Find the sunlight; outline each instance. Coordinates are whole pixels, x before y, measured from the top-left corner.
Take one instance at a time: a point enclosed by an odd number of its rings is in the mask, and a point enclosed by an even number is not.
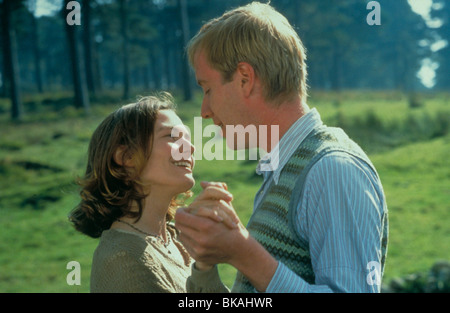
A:
[[[435,70],[439,67],[438,63],[428,58],[425,59],[421,61],[421,68],[417,74],[417,76],[421,81],[424,86],[428,88],[432,88],[436,84],[435,80],[436,74]]]
[[[422,16],[428,27],[433,28],[437,28],[442,27],[443,21],[439,19],[432,19],[430,13],[432,9],[433,5],[433,0],[408,0],[408,3],[411,7],[412,11]],[[427,88],[432,88],[436,84],[435,79],[436,75],[436,71],[439,66],[438,62],[432,61],[429,57],[421,61],[421,67],[416,76],[421,80],[421,83]],[[449,43],[445,40],[439,40],[430,44],[430,51],[435,52],[445,47]]]
[[[54,15],[56,11],[60,10],[62,6],[62,0],[53,1],[53,2],[46,0],[36,0],[36,6],[34,14],[37,17]]]
[[[408,2],[414,12],[420,15],[425,19],[427,19],[430,17],[430,13],[433,2],[432,0],[408,0]]]

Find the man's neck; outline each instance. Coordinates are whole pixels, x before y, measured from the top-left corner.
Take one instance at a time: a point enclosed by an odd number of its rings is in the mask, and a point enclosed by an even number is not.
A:
[[[289,102],[285,102],[276,107],[268,107],[261,116],[261,121],[260,125],[267,125],[267,139],[261,143],[260,148],[264,149],[268,153],[277,145],[279,141],[295,122],[309,111],[309,107],[299,99]],[[278,132],[273,128],[278,127]]]

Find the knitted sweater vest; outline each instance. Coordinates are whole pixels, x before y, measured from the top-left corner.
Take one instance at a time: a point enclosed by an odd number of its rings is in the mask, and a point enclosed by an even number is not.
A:
[[[329,152],[341,151],[348,153],[363,160],[376,172],[368,158],[359,146],[351,140],[341,129],[323,126],[311,133],[299,146],[288,161],[282,170],[277,185],[273,180],[260,204],[255,210],[247,226],[249,233],[276,259],[281,262],[311,285],[315,282],[315,276],[312,267],[308,241],[298,235],[294,227],[294,215],[303,192],[303,187],[308,170],[322,157]],[[241,293],[254,291],[254,288],[243,274],[238,272],[232,291]]]

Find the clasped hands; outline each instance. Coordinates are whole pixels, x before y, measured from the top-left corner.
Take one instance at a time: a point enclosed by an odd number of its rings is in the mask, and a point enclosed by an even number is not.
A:
[[[178,209],[175,217],[176,227],[180,231],[179,238],[189,253],[196,261],[195,266],[200,270],[207,270],[219,263],[232,263],[233,258],[236,254],[236,247],[235,243],[248,235],[247,231],[240,221],[231,203],[233,197],[224,183],[210,182],[201,182],[203,190],[191,204],[187,207]]]

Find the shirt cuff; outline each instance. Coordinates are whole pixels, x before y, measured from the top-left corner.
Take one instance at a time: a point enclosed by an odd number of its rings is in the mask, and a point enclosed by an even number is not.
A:
[[[287,267],[287,266],[280,262],[278,262],[278,266],[276,271],[266,290],[267,293],[298,293],[307,292],[309,284],[304,280]]]
[[[219,274],[217,265],[210,269],[205,271],[198,270],[195,266],[195,262],[191,266],[192,275],[188,277],[186,286],[187,288],[187,292],[196,293],[204,292],[203,293],[209,292],[220,293],[229,292],[228,288],[222,283]]]
[[[216,266],[215,264],[211,269],[207,270],[200,270],[195,267],[195,261],[191,266],[191,268],[192,276],[199,280],[203,282],[214,283],[220,281],[217,264]]]

